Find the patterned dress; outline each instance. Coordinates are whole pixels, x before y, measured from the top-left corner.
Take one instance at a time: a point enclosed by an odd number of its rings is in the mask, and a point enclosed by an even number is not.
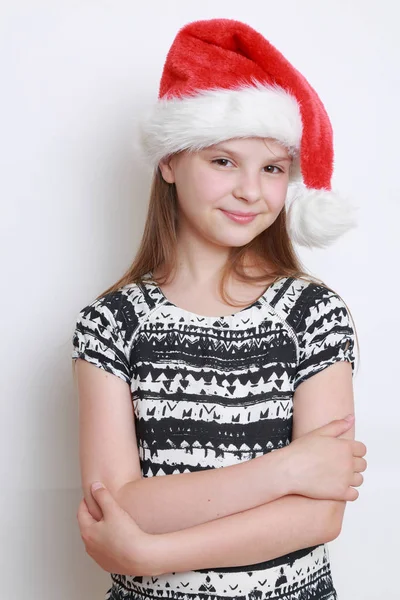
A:
[[[73,337],[73,358],[82,358],[126,381],[131,389],[142,476],[149,477],[224,467],[246,461],[286,446],[292,441],[293,393],[299,384],[337,361],[350,361],[354,375],[354,331],[346,306],[339,296],[321,285],[296,278],[284,277],[273,283],[252,305],[227,316],[214,317],[199,315],[180,308],[169,301],[148,273],[141,283],[128,284],[88,305],[79,312]],[[203,569],[153,576],[130,576],[111,574],[112,586],[106,593],[106,600],[335,600],[337,596],[332,580],[328,550],[325,544],[299,550],[267,561],[240,567]]]

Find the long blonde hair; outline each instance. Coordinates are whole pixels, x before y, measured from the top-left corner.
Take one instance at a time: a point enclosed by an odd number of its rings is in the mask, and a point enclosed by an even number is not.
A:
[[[163,273],[155,282],[160,285],[164,285],[177,270],[177,245],[178,201],[175,183],[166,183],[158,167],[152,178],[148,210],[141,242],[133,262],[122,277],[100,294],[99,298],[127,284],[141,282],[143,277],[158,270]],[[269,284],[283,277],[301,278],[321,284],[330,289],[320,280],[309,274],[301,263],[294,249],[287,230],[286,210],[284,207],[272,225],[244,246],[231,248],[230,253],[222,271],[220,285],[221,296],[226,303],[232,306],[244,306],[231,298],[226,291],[226,280],[232,277],[245,283],[262,283]],[[259,274],[252,276],[246,269],[250,261]]]
[[[246,283],[263,283],[267,286],[283,277],[300,278],[323,286],[334,293],[337,293],[321,280],[307,272],[296,253],[288,234],[286,208],[284,207],[273,224],[244,246],[231,248],[229,257],[223,268],[220,284],[220,294],[224,301],[231,306],[239,307],[248,305],[248,301],[242,304],[234,300],[226,291],[226,282],[228,278],[233,277]],[[165,284],[176,271],[177,265],[177,246],[178,200],[175,184],[166,182],[162,176],[159,166],[155,171],[152,178],[148,210],[141,242],[133,262],[121,278],[99,295],[98,299],[128,284],[141,282],[144,277],[160,268],[162,276],[153,279],[157,285]],[[250,275],[246,269],[250,258],[252,266],[256,267],[260,275]],[[353,317],[348,306],[344,302],[353,322],[357,347],[359,354],[359,341]]]

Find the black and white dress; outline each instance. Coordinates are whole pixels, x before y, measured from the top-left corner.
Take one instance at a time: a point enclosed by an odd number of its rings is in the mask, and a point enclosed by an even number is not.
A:
[[[90,304],[79,312],[73,339],[73,358],[82,358],[126,381],[131,389],[142,476],[152,477],[235,465],[283,447],[291,442],[294,391],[300,383],[337,361],[350,361],[354,375],[354,330],[345,304],[337,294],[318,284],[285,276],[275,282],[250,306],[230,315],[220,317],[202,316],[177,307],[167,299],[149,274],[141,283],[128,284]],[[205,569],[152,576],[130,576],[111,574],[112,586],[106,593],[106,600],[335,600],[337,596],[332,580],[327,545],[318,545],[267,561],[242,567]]]

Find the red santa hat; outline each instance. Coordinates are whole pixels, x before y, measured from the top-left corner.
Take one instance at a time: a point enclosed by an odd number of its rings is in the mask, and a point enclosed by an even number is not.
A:
[[[287,147],[293,158],[287,201],[289,231],[294,242],[306,246],[326,247],[355,225],[354,210],[347,202],[332,190],[331,183],[333,168],[333,134],[330,120],[318,95],[301,73],[294,68],[276,48],[259,33],[245,23],[229,19],[212,19],[191,22],[179,30],[166,57],[159,89],[158,100],[140,124],[140,144],[147,161],[156,169],[161,158],[185,149],[199,150],[225,140],[243,137],[274,138]]]

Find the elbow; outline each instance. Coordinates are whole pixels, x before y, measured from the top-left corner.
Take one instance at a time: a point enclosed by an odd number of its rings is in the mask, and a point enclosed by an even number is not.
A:
[[[346,502],[344,501],[328,501],[321,512],[321,520],[318,535],[318,543],[322,544],[325,543],[330,542],[338,538],[342,530],[343,521]]]
[[[115,498],[119,505],[124,510],[134,519],[136,523],[144,532],[149,534],[158,533],[154,528],[154,517],[151,503],[148,497],[141,492],[142,487],[140,483],[143,480],[139,478],[128,482],[117,490],[115,494]]]

